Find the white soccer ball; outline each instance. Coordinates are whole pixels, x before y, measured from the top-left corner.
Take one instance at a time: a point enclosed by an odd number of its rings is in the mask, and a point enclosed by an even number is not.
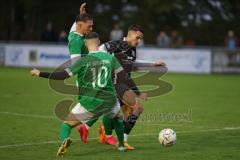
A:
[[[174,142],[175,144],[176,138],[176,134],[172,129],[168,128],[164,129],[159,133],[159,140],[160,144],[162,144],[164,146],[168,147],[173,146]]]

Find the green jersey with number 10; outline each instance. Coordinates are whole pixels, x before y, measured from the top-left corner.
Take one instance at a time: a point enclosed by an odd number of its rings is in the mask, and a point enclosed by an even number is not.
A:
[[[114,85],[115,78],[117,73],[123,70],[120,64],[116,58],[110,54],[100,51],[93,52],[89,52],[89,54],[76,62],[70,67],[70,71],[68,71],[70,75],[77,75],[77,81],[79,88],[79,96],[78,98],[81,105],[85,107],[89,111],[93,111],[100,106],[101,106],[103,110],[111,108],[115,105],[116,101],[116,91]]]

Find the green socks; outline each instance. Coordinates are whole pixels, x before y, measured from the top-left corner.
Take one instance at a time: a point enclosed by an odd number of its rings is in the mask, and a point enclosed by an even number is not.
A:
[[[114,118],[114,124],[115,132],[116,132],[119,143],[119,147],[123,147],[124,145],[124,126],[123,122],[122,117],[118,117]]]
[[[110,116],[109,115],[105,115],[104,117],[103,115],[103,123],[105,131],[105,134],[108,135],[112,135],[112,131],[114,127],[114,120],[110,118]]]
[[[62,123],[60,130],[60,138],[62,143],[66,138],[70,137],[72,127],[68,124],[66,123]]]
[[[112,135],[112,131],[114,127],[119,143],[119,147],[123,147],[124,145],[124,126],[123,122],[122,117],[116,117],[113,119],[111,119],[109,115],[105,115],[103,118],[103,122],[105,130],[105,134],[108,135]]]

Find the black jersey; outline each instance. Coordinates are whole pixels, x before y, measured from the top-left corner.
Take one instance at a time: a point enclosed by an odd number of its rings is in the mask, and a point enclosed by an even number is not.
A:
[[[127,41],[121,40],[118,40],[114,41],[110,41],[103,44],[104,46],[104,50],[109,53],[114,55],[117,58],[119,62],[122,66],[124,70],[127,74],[126,76],[130,78],[131,76],[131,71],[133,70],[134,66],[134,62],[136,59],[136,48],[129,45]],[[140,93],[140,92],[136,85],[130,87],[132,88],[130,89],[134,90],[137,95],[141,94]]]
[[[136,59],[136,48],[129,45],[127,41],[121,40],[117,40],[115,41],[111,41],[104,43],[104,46],[107,52],[115,55],[115,56],[118,60],[122,66],[124,68],[125,72],[130,73],[132,71],[133,67],[133,63]]]

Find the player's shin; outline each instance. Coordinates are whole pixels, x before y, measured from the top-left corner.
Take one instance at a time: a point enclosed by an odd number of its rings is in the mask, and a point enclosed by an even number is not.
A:
[[[103,118],[103,120],[104,126],[100,126],[99,128],[100,129],[98,130],[102,132],[99,132],[99,138],[100,142],[101,143],[105,142],[107,144],[116,146],[118,144],[118,140],[112,135],[112,131],[114,127],[114,119],[109,116],[110,115],[105,115]]]
[[[125,125],[124,132],[124,133],[128,135],[131,131],[135,124],[138,118],[138,116],[134,114],[131,114],[126,120],[125,122],[124,120],[124,127]],[[127,139],[124,140],[127,141]]]
[[[65,139],[66,139],[70,137],[72,127],[67,123],[63,122],[65,123],[62,123],[60,131],[60,137],[62,143]]]
[[[128,134],[129,134],[135,125],[140,115],[143,111],[143,105],[141,104],[137,101],[136,100],[136,105],[131,108],[133,109],[129,116],[125,119],[124,124],[125,128],[124,133],[125,136],[123,137],[125,138],[124,141],[127,141]]]
[[[114,127],[114,120],[110,118],[110,116],[109,115],[105,115],[103,118],[103,122],[105,133],[105,134],[110,136],[111,134],[112,136],[112,131]]]
[[[115,118],[114,119],[114,124],[115,132],[116,132],[119,143],[119,147],[124,147],[124,126],[123,122],[122,117],[117,117]]]

